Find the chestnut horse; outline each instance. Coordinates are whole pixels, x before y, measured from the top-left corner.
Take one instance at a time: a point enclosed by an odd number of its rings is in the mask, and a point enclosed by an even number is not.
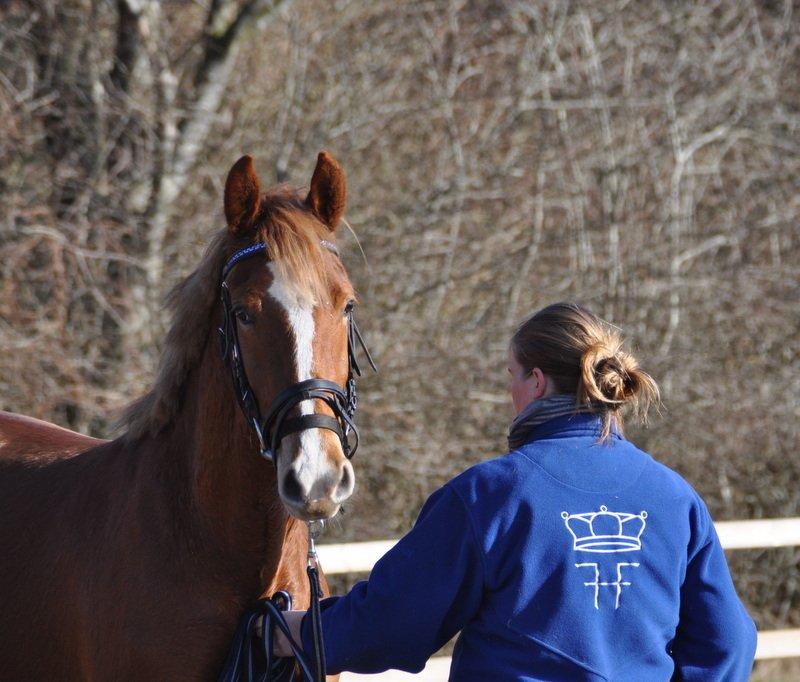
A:
[[[225,279],[244,366],[258,404],[267,407],[284,388],[317,377],[345,386],[349,373],[348,319],[355,293],[332,243],[345,205],[345,177],[334,157],[321,152],[306,197],[284,186],[263,193],[249,155],[236,162],[226,180],[224,206],[228,227],[215,237],[198,268],[174,289],[169,301],[174,313],[154,388],[127,410],[121,422],[125,433],[113,441],[96,440],[32,418],[0,413],[0,678],[7,680],[215,680],[219,674],[241,613],[257,599],[284,588],[295,597],[295,607],[308,608],[309,588],[306,579],[307,520],[333,517],[354,489],[354,474],[339,437],[331,429],[306,427],[282,438],[276,467],[258,457],[257,437],[238,406],[229,368],[221,357],[217,328],[224,324],[220,292],[222,268],[231,255],[253,243],[266,243],[267,251],[240,261]],[[326,401],[316,399],[294,405],[294,414],[333,414]]]

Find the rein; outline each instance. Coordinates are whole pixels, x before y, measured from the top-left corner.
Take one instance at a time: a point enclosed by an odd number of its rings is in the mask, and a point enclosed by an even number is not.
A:
[[[292,609],[292,597],[287,591],[280,591],[268,599],[261,599],[241,617],[224,666],[218,682],[295,682],[296,666],[308,682],[326,682],[326,666],[321,621],[320,601],[322,597],[315,541],[322,529],[323,521],[312,521],[308,523],[309,533],[309,547],[306,571],[308,576],[311,592],[311,605],[308,613],[311,618],[313,649],[313,661],[309,662],[301,643],[296,642],[292,636],[282,612]],[[279,628],[289,643],[294,658],[273,656],[274,631]]]
[[[223,307],[223,324],[219,327],[221,356],[231,370],[237,401],[258,439],[260,456],[275,465],[281,440],[289,434],[313,428],[325,428],[337,434],[347,459],[355,455],[360,436],[353,420],[358,402],[355,379],[363,374],[356,358],[356,346],[360,345],[372,369],[378,371],[357,326],[351,304],[345,310],[348,326],[348,377],[344,389],[334,382],[316,378],[295,383],[279,393],[263,417],[258,401],[246,376],[238,337],[236,320],[226,279],[236,265],[247,258],[268,251],[266,243],[257,243],[233,253],[223,268],[221,278],[221,299]],[[218,682],[291,682],[295,680],[295,665],[309,682],[324,682],[326,669],[320,612],[321,591],[318,561],[315,542],[322,528],[322,521],[312,521],[308,523],[309,545],[306,570],[312,598],[309,613],[311,618],[313,643],[313,664],[309,662],[301,644],[293,640],[282,612],[292,608],[291,594],[280,590],[270,598],[260,600],[241,617],[225,664]],[[315,399],[324,400],[335,416],[315,413],[288,418],[290,411],[301,402]],[[295,658],[279,658],[272,654],[275,627],[280,629],[290,644]],[[321,239],[321,245],[339,257],[339,251],[333,243]],[[350,434],[355,441],[351,447],[349,440]]]

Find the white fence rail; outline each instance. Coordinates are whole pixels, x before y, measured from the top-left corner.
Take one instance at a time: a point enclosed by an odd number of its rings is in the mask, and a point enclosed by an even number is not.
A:
[[[800,517],[794,518],[749,520],[720,522],[715,524],[723,547],[729,550],[774,548],[788,546],[800,546]],[[323,544],[318,546],[322,567],[327,575],[370,571],[379,558],[395,544],[397,540],[376,541],[336,544]],[[800,629],[759,631],[756,660],[781,658],[800,657]],[[430,660],[425,670],[417,675],[395,672],[367,676],[348,674],[342,676],[342,682],[355,682],[359,680],[369,680],[385,682],[400,682],[405,680],[417,682],[440,682],[447,679],[450,658],[438,657]]]

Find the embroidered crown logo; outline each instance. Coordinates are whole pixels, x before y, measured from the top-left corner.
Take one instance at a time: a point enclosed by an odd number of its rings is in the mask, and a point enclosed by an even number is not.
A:
[[[570,514],[565,511],[560,514],[573,538],[573,549],[582,551],[604,553],[634,551],[641,550],[641,537],[646,525],[647,511],[636,514],[622,513],[608,511],[607,506],[601,506],[599,511],[577,514]]]

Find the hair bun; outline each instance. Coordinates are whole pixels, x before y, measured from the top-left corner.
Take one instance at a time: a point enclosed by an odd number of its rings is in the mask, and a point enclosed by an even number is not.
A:
[[[582,357],[582,378],[587,397],[591,402],[603,404],[607,409],[617,410],[635,394],[638,385],[637,378],[638,364],[634,358],[620,349],[620,343],[609,343],[604,339],[590,346]]]
[[[635,380],[631,373],[636,371],[636,364],[634,359],[625,353],[617,350],[614,354],[599,358],[594,366],[594,373],[597,386],[601,392],[608,400],[618,403],[622,403],[629,398],[635,385]]]

